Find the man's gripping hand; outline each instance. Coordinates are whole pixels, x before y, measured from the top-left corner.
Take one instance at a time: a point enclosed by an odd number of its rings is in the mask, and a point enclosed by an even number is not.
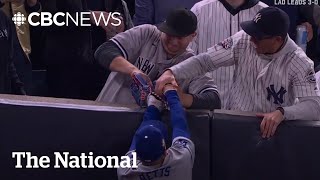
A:
[[[276,130],[280,123],[284,120],[284,116],[280,110],[276,110],[276,111],[269,113],[258,113],[257,116],[263,118],[263,119],[260,125],[260,128],[262,135],[263,138],[269,138],[275,134]]]
[[[159,78],[156,82],[155,92],[158,94],[163,94],[164,92],[164,88],[167,84],[171,84],[175,86],[178,86],[173,74],[171,70],[166,70]]]

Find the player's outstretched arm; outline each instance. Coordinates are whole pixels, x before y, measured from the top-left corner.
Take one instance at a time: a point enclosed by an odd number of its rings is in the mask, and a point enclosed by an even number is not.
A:
[[[186,115],[183,107],[179,99],[178,93],[172,85],[166,85],[166,87],[164,89],[165,95],[167,99],[168,105],[170,108],[170,114],[172,130],[172,140],[173,140],[177,137],[184,137],[189,139],[190,137],[190,132],[189,132],[187,123],[186,119]]]
[[[192,103],[190,107],[187,108],[196,109],[207,109],[211,110],[216,109],[220,109],[221,107],[221,103],[220,96],[218,92],[217,86],[214,81],[214,80],[206,76],[202,76],[200,77],[196,77],[190,80],[181,83],[184,84],[188,84],[188,89],[185,90],[192,95]],[[181,97],[180,95],[179,93],[179,97]]]
[[[246,49],[242,47],[245,43],[242,41],[247,41],[246,34],[242,31],[241,31],[230,37],[208,49],[206,53],[202,53],[191,57],[184,61],[176,65],[169,68],[176,79],[177,80],[182,80],[204,75],[205,73],[213,71],[221,67],[226,67],[234,65],[238,60],[239,54],[243,54],[243,50]]]
[[[287,120],[320,120],[320,97],[316,96],[312,97],[309,97],[299,98],[299,103],[295,104],[296,105],[280,108],[274,112],[268,113],[261,113],[257,114],[257,116],[263,118],[261,124],[260,123],[260,128],[262,135],[263,138],[268,138],[274,135],[278,126],[280,125],[282,121]]]
[[[221,101],[219,95],[216,90],[209,89],[201,93],[197,93],[193,94],[186,93],[179,89],[178,92],[179,97],[182,105],[184,106],[182,107],[193,109],[209,109],[207,110],[220,109],[221,107]]]
[[[263,117],[263,119],[260,128],[261,126],[262,137],[268,137],[273,136],[279,124],[284,120],[320,120],[320,97],[318,88],[316,86],[316,80],[315,75],[313,69],[313,63],[301,63],[301,59],[298,59],[299,65],[293,65],[290,74],[292,78],[293,89],[296,97],[299,101],[298,103],[291,106],[283,107],[277,109],[276,111],[269,113],[258,114],[259,117]]]
[[[221,107],[221,102],[219,94],[216,92],[218,91],[212,90],[211,89],[199,94],[194,94],[192,95],[193,99],[192,103],[190,107],[192,109],[209,109],[207,110],[220,109]]]
[[[160,111],[156,106],[152,105],[150,106],[148,106],[144,114],[143,120],[140,125],[138,129],[142,128],[144,126],[149,123],[146,121],[156,120],[161,121],[161,113]],[[135,150],[136,148],[135,143],[136,145],[135,135],[134,135],[129,151]]]
[[[120,72],[126,74],[130,75],[131,74],[135,71],[139,71],[137,67],[136,67],[124,58],[124,56],[122,52],[115,43],[110,40],[100,46],[96,51],[94,56],[98,63],[103,67],[112,71]]]

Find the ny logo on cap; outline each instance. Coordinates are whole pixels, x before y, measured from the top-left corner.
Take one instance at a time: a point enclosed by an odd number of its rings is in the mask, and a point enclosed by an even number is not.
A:
[[[261,14],[259,13],[254,17],[253,21],[257,23],[258,23],[258,22],[261,18]]]

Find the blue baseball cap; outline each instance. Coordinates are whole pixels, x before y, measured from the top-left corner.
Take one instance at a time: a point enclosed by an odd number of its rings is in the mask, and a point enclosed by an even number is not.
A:
[[[289,17],[286,12],[276,7],[267,7],[260,10],[253,19],[249,21],[245,21],[240,24],[241,28],[248,34],[253,37],[259,39],[261,39],[269,37],[279,36],[283,37],[287,35],[288,31],[289,31],[290,21]]]
[[[165,140],[167,137],[167,129],[164,124],[160,121],[156,120],[150,120],[142,123],[141,128],[137,130],[136,134],[135,135],[137,156],[138,156],[140,160],[147,162],[152,162],[159,159],[165,152],[166,148],[165,144]]]

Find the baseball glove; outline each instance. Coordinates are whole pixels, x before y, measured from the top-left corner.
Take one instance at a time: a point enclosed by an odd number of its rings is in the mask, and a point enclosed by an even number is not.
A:
[[[151,83],[150,85],[140,74],[135,73],[133,74],[132,75],[132,82],[130,87],[132,96],[133,96],[137,104],[141,107],[147,107],[147,99],[148,95],[152,92],[153,88]]]

